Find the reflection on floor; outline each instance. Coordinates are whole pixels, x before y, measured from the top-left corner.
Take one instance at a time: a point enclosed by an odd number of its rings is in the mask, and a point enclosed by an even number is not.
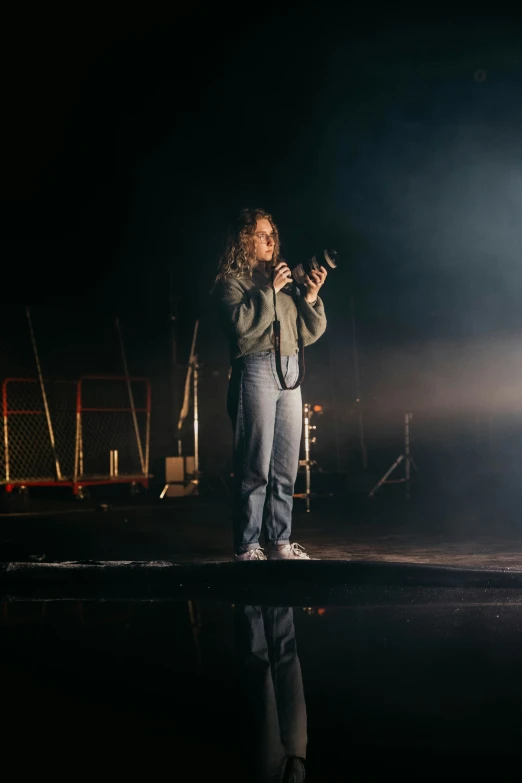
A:
[[[306,759],[307,781],[370,780],[375,775],[397,772],[410,781],[431,775],[465,774],[508,774],[522,754],[522,593],[504,602],[501,591],[469,593],[465,601],[457,590],[446,590],[444,599],[420,588],[405,601],[373,592],[362,606],[260,607],[226,603],[185,601],[83,602],[3,602],[0,615],[0,662],[4,676],[4,747],[27,770],[53,756],[57,778],[81,773],[171,775],[173,779],[202,780],[213,779],[275,781],[289,758]]]

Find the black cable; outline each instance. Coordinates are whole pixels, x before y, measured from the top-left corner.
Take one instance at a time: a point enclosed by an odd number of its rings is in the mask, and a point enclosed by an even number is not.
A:
[[[275,321],[273,325],[274,335],[275,355],[276,369],[279,381],[283,390],[294,390],[300,386],[305,376],[305,370],[304,347],[297,326],[298,334],[298,377],[294,385],[287,387],[282,369],[281,356],[281,327],[277,316],[276,293],[272,282]],[[297,305],[296,296],[292,293],[292,297],[297,309]]]

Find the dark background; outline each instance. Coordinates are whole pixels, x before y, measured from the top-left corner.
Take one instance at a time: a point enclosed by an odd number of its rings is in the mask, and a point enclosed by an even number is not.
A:
[[[162,16],[151,11],[109,13],[47,11],[5,20],[2,197],[2,375],[35,374],[22,305],[31,304],[45,374],[70,377],[89,372],[122,372],[113,316],[120,315],[131,374],[150,376],[153,386],[152,457],[175,453],[171,426],[177,419],[185,370],[179,366],[172,388],[169,295],[177,300],[176,341],[179,365],[187,361],[194,321],[200,318],[201,402],[201,455],[203,471],[223,471],[231,452],[225,407],[228,361],[226,344],[216,327],[209,294],[228,220],[242,205],[262,206],[273,213],[281,232],[285,257],[294,265],[323,245],[337,247],[344,265],[329,276],[324,294],[329,324],[326,336],[307,351],[306,399],[324,404],[316,455],[328,469],[346,469],[357,452],[357,428],[352,405],[356,393],[351,301],[353,297],[363,397],[370,432],[377,441],[385,413],[395,427],[407,407],[447,419],[518,413],[521,314],[522,98],[522,39],[519,18],[489,14],[407,15],[399,10],[334,11],[326,6],[244,7],[236,12],[195,2]]]

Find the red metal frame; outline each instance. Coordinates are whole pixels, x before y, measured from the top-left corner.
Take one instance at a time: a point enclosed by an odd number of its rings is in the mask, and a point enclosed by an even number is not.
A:
[[[9,451],[7,434],[8,418],[11,415],[45,415],[45,410],[10,410],[8,407],[7,388],[9,383],[29,383],[38,384],[38,379],[34,378],[20,377],[7,377],[2,383],[2,407],[3,427],[4,449],[4,458],[6,462],[6,470],[8,465],[8,455]],[[29,479],[23,480],[8,481],[3,486],[5,492],[10,493],[17,487],[36,486],[72,486],[70,482],[66,480],[46,479]],[[56,383],[65,383],[76,384],[76,382],[60,379],[53,382]]]
[[[3,485],[5,493],[10,493],[18,487],[39,486],[71,486],[75,495],[79,495],[83,486],[91,486],[130,483],[148,487],[150,476],[148,472],[151,404],[151,388],[149,379],[144,377],[135,377],[100,375],[83,376],[77,381],[69,381],[76,384],[76,412],[77,421],[83,412],[128,412],[145,413],[147,417],[146,454],[144,474],[124,475],[113,477],[96,476],[83,479],[76,476],[64,479],[43,479],[11,480],[7,477]],[[107,407],[87,408],[82,407],[82,383],[86,380],[100,380],[144,383],[146,388],[146,406],[141,408],[111,408]],[[44,415],[44,410],[8,410],[7,387],[10,382],[33,383],[38,383],[38,379],[17,377],[5,378],[2,384],[2,402],[3,432],[6,466],[6,470],[8,463],[8,416],[13,415]]]

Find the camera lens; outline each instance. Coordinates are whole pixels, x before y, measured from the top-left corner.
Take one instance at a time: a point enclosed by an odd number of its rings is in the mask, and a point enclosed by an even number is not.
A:
[[[326,249],[314,255],[308,260],[294,268],[292,272],[294,279],[298,284],[303,285],[306,283],[306,275],[310,275],[312,271],[316,271],[321,267],[332,269],[339,265],[339,254],[333,249]]]
[[[331,268],[336,268],[339,264],[339,256],[336,250],[332,249],[324,249],[324,258],[327,265]]]

